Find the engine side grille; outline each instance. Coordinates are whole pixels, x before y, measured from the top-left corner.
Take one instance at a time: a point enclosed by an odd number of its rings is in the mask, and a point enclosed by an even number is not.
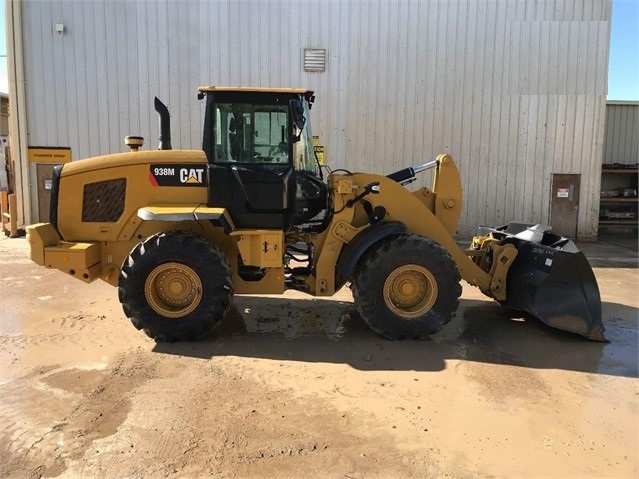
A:
[[[126,187],[126,178],[122,178],[111,180],[103,181],[87,184],[84,187],[82,211],[82,222],[114,222],[118,221],[124,211]]]

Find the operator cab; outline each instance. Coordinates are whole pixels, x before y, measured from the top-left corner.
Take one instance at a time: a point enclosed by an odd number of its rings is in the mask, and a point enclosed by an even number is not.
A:
[[[327,187],[323,181],[320,168],[313,149],[309,118],[309,113],[314,97],[312,91],[296,89],[229,88],[228,87],[199,87],[199,99],[206,97],[203,148],[208,158],[208,206],[227,208],[237,228],[243,229],[286,229],[309,220],[326,208]]]

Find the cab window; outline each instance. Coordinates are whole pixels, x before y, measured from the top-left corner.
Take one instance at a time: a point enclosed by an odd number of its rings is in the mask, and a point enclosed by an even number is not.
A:
[[[288,124],[288,106],[276,105],[223,103],[216,103],[214,119],[215,142],[214,163],[221,163],[234,162],[241,163],[289,163]]]

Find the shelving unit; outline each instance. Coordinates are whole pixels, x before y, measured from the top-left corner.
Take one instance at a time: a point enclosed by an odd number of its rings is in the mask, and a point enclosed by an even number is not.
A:
[[[610,167],[612,166],[604,164],[602,169],[599,230],[605,229],[607,233],[627,233],[636,232],[638,224],[638,211],[639,199],[637,195],[639,168]]]

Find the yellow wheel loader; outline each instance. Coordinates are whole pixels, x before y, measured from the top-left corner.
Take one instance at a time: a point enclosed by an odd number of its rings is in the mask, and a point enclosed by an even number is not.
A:
[[[458,305],[462,279],[480,288],[483,293],[509,307],[525,311],[553,327],[574,332],[595,340],[604,340],[599,292],[590,264],[570,240],[553,235],[546,227],[512,223],[500,228],[482,228],[466,252],[453,239],[462,206],[462,184],[453,158],[445,154],[421,166],[406,168],[386,176],[338,170],[330,172],[326,179],[314,153],[309,118],[315,93],[301,89],[199,87],[198,99],[206,101],[202,151],[171,150],[168,108],[156,98],[154,103],[160,117],[160,150],[140,151],[144,139],[128,136],[125,140],[131,151],[69,163],[56,168],[52,183],[50,223],[30,225],[27,229],[31,260],[89,283],[99,278],[117,287],[120,302],[134,326],[159,341],[193,340],[210,332],[223,318],[235,294],[279,294],[290,288],[316,296],[330,296],[349,283],[361,318],[376,332],[391,339],[428,337],[450,320]],[[435,168],[433,187],[410,192],[405,186],[415,180],[419,171]]]

